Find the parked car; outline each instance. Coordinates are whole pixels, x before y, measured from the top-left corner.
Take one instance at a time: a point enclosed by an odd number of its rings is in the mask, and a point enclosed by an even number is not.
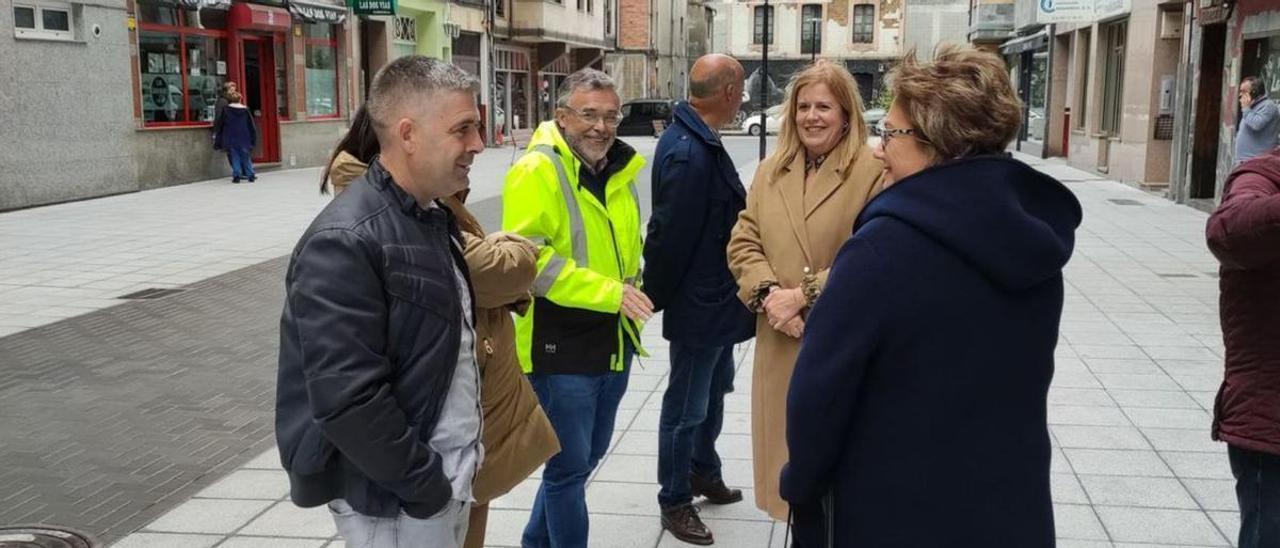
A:
[[[778,132],[782,125],[783,105],[775,105],[767,109],[764,124],[762,127],[760,112],[756,111],[747,116],[743,123],[743,127],[751,136],[759,136],[763,130],[770,134],[774,134]]]
[[[880,136],[883,128],[881,123],[887,115],[886,109],[874,108],[863,111],[864,122],[870,135],[875,136]]]
[[[663,129],[672,123],[674,106],[674,101],[667,99],[639,99],[626,102],[621,108],[623,119],[616,133],[621,136],[632,135],[640,135],[657,136],[659,132],[655,121],[660,122]]]

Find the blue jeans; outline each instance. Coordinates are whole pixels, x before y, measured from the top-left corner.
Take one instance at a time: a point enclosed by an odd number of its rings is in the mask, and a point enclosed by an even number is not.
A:
[[[1233,476],[1237,479],[1236,492],[1241,514],[1241,521],[1238,542],[1238,548],[1280,548],[1280,455],[1258,452],[1228,444],[1228,453]]]
[[[536,496],[529,521],[523,533],[522,544],[525,548],[586,548],[589,528],[585,492],[586,481],[609,447],[612,437],[617,410],[628,383],[630,359],[629,352],[623,372],[595,375],[529,375],[530,380],[541,404],[559,438],[561,451],[547,462],[542,475],[542,482]]]
[[[668,385],[662,403],[658,443],[658,478],[661,486],[658,496],[660,507],[667,509],[692,502],[690,475],[695,475],[713,481],[721,480],[721,461],[714,447],[723,425],[724,395],[733,390],[734,371],[733,346],[700,346],[673,341],[670,345],[671,368]]]
[[[251,150],[244,148],[238,148],[227,151],[231,162],[232,176],[236,178],[247,178],[254,177],[255,175],[251,158]]]

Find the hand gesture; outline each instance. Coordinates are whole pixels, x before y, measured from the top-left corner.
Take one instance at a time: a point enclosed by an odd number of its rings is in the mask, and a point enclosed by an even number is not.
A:
[[[805,324],[802,318],[798,315],[796,315],[780,327],[777,328],[777,330],[793,338],[798,339],[802,337],[805,328]]]
[[[1248,109],[1252,106],[1253,102],[1253,98],[1251,92],[1245,91],[1241,91],[1239,97],[1240,104],[1243,109]]]
[[[799,315],[807,303],[800,288],[780,289],[772,291],[765,299],[764,306],[770,325],[779,330],[791,320]]]
[[[624,287],[621,311],[626,317],[634,321],[646,321],[653,316],[653,303],[644,293],[630,284],[626,284]]]

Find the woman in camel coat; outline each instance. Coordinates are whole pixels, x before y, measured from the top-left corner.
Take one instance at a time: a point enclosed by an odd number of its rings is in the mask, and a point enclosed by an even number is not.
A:
[[[825,285],[828,271],[841,245],[850,237],[854,221],[865,204],[880,190],[883,165],[869,149],[857,85],[845,68],[832,62],[820,61],[796,75],[788,89],[785,116],[777,150],[759,165],[728,246],[730,268],[738,283],[740,299],[758,313],[752,391],[752,432],[756,505],[779,521],[788,519],[788,504],[779,497],[779,475],[788,458],[785,434],[787,393],[808,309]]]
[[[473,485],[476,502],[472,507],[465,548],[483,547],[489,502],[511,490],[559,450],[558,438],[517,362],[514,344],[514,326],[510,312],[528,305],[530,288],[536,273],[536,251],[532,243],[519,236],[503,233],[486,234],[478,221],[463,205],[467,191],[440,200],[454,214],[463,237],[464,256],[470,275],[475,298],[476,357],[481,375],[481,401],[483,416],[482,443],[485,449],[485,457]],[[378,146],[370,131],[364,139],[359,136],[368,129],[362,108],[353,121],[351,133],[341,142],[322,179],[322,185],[331,184],[336,194],[364,172],[368,165],[356,155],[370,161]]]

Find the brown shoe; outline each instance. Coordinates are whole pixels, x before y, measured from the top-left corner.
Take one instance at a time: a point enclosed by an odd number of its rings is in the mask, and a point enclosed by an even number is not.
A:
[[[737,489],[731,489],[726,486],[722,479],[711,481],[696,475],[691,475],[690,480],[691,492],[693,496],[704,496],[709,503],[719,505],[724,505],[739,502],[743,500],[743,496],[741,490]]]
[[[714,543],[714,537],[699,517],[697,509],[690,504],[686,504],[672,508],[662,510],[661,522],[664,529],[668,531],[677,539],[687,543],[698,545],[710,545]]]

